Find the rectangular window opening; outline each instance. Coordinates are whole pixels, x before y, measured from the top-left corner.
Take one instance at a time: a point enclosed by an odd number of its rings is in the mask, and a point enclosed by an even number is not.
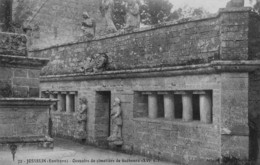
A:
[[[164,96],[162,95],[157,95],[158,107],[158,118],[164,118],[164,113],[165,115],[164,108]]]
[[[61,109],[62,107],[61,111],[63,112],[66,112],[66,94],[62,94],[61,97],[62,101],[61,99]]]
[[[75,95],[74,94],[70,94],[70,99],[71,103],[70,108],[72,113],[75,112]]]
[[[174,99],[175,105],[174,104],[175,108],[175,118],[178,119],[182,119],[183,108],[182,103],[182,95],[177,94],[179,95],[174,95]]]
[[[193,94],[192,99],[193,100],[192,102],[193,106],[192,104],[193,108],[193,120],[200,121],[200,95],[196,94]]]

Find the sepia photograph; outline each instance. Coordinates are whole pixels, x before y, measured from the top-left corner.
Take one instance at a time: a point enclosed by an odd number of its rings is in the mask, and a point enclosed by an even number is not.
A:
[[[0,0],[0,165],[174,165],[260,165],[260,0]]]

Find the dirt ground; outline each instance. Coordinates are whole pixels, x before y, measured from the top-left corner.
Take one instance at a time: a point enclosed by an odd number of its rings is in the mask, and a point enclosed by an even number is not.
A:
[[[101,149],[90,146],[83,145],[68,140],[60,139],[55,139],[55,146],[53,150],[22,150],[18,148],[15,157],[14,162],[12,159],[12,155],[10,151],[0,151],[0,165],[43,165],[91,165],[96,164],[107,165],[111,164],[116,165],[174,165],[171,163],[163,162],[156,160],[152,160],[148,158],[140,156],[124,154],[125,153],[120,153],[108,150]]]

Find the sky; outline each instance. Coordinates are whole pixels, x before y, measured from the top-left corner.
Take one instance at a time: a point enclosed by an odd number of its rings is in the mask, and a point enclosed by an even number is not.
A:
[[[186,5],[192,7],[202,7],[211,13],[216,13],[220,7],[221,8],[222,8],[226,6],[226,3],[230,0],[168,0],[173,3],[174,7],[174,8],[178,8]],[[249,0],[245,0],[245,6],[253,6],[249,4]]]

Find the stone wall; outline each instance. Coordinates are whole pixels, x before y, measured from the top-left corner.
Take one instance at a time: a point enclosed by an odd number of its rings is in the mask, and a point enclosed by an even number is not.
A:
[[[13,105],[3,106],[1,103],[0,119],[1,117],[0,128],[1,138],[6,138],[11,137],[19,139],[19,137],[20,137],[22,141],[22,137],[44,136],[48,135],[48,118],[47,107],[35,106],[37,107],[28,107],[32,105],[26,105],[28,106],[17,105],[15,111],[12,110],[16,103],[11,104]],[[20,102],[25,102],[27,101],[20,100]],[[35,100],[34,104],[37,103]],[[18,109],[17,107],[19,107],[19,111]]]
[[[112,100],[116,97],[121,98],[123,113],[123,134],[124,144],[121,150],[137,153],[156,158],[160,158],[180,163],[188,163],[202,160],[215,161],[225,158],[229,159],[238,158],[246,161],[252,155],[249,145],[253,141],[248,136],[252,134],[248,126],[248,118],[257,108],[257,100],[251,97],[257,96],[257,76],[252,73],[259,65],[257,54],[258,50],[258,40],[250,30],[258,27],[252,25],[251,19],[256,19],[249,8],[239,8],[237,9],[221,10],[217,16],[201,20],[173,23],[167,23],[162,26],[155,26],[148,29],[140,29],[130,33],[121,32],[97,38],[91,41],[71,43],[31,51],[29,56],[38,57],[46,57],[51,59],[50,64],[42,70],[41,91],[76,91],[79,98],[84,96],[88,98],[87,143],[102,146],[106,145],[106,138],[110,133],[109,119],[108,114],[110,106],[107,100]],[[146,98],[139,96],[144,92],[153,92],[176,92],[210,91],[212,99],[212,119],[208,124],[195,120],[185,122],[179,118],[172,120],[163,119],[160,112],[158,118],[152,119],[148,117]],[[55,112],[53,119],[53,128],[56,135],[73,138],[75,129],[75,115],[64,112]],[[105,53],[109,56],[109,70],[98,73],[79,73],[87,58],[92,56],[96,53]],[[61,129],[63,125],[69,129]],[[163,106],[159,105],[161,112]]]
[[[248,102],[249,98],[249,83],[249,77],[248,73],[222,73],[221,97],[221,121],[222,125],[221,130],[221,145],[222,143],[221,151],[223,157],[231,157],[229,156],[236,157],[242,159],[248,159],[249,154],[249,138],[248,117],[249,109],[248,107],[250,102]],[[239,145],[236,144],[239,143]]]
[[[42,82],[41,87],[41,91],[55,91],[68,90],[72,89],[78,91],[78,97],[87,96],[89,104],[87,127],[88,134],[87,143],[102,146],[106,143],[106,139],[109,135],[109,128],[100,125],[103,123],[108,125],[109,121],[109,117],[103,116],[110,111],[103,108],[98,108],[105,102],[100,102],[100,97],[103,92],[107,91],[111,91],[111,102],[116,97],[120,98],[122,102],[123,118],[123,135],[124,143],[123,150],[138,153],[149,156],[157,157],[177,162],[188,162],[192,160],[205,159],[216,160],[221,156],[220,147],[220,117],[219,106],[221,98],[220,92],[221,82],[221,76],[217,74],[213,75],[181,76],[170,77],[142,78],[115,79],[111,80],[90,80],[86,81],[82,80],[73,82],[69,81],[47,82],[49,81]],[[185,122],[180,119],[172,120],[167,120],[163,118],[154,119],[150,119],[146,117],[135,117],[134,115],[137,105],[135,95],[135,91],[157,91],[192,90],[213,90],[213,120],[212,124],[204,124],[198,121]],[[75,129],[75,115],[69,115],[62,112],[55,112],[53,118],[53,130],[56,135],[66,137],[73,138]]]
[[[39,86],[40,82],[39,81],[39,77],[40,69],[36,70],[32,70],[17,68],[8,68],[0,67],[0,92],[1,90],[0,96],[7,97],[12,97],[10,96],[17,97],[39,97]]]
[[[77,128],[77,121],[75,117],[75,115],[71,114],[59,113],[53,112],[51,116],[52,116],[52,123],[53,121],[52,132],[53,136],[63,137],[73,139],[75,135],[75,132]]]
[[[249,25],[249,20],[251,20],[251,18],[250,11],[246,12],[233,12],[237,10],[236,8],[234,9],[229,9],[231,10],[223,9],[227,11],[220,19],[220,31],[221,47],[220,52],[221,56],[221,60],[245,60],[249,59],[250,54],[248,52],[249,35],[248,33],[249,29],[255,29],[255,27],[251,27],[251,25]]]
[[[21,25],[25,23],[26,25],[29,24],[33,28],[33,32],[31,35],[30,48],[42,48],[65,43],[78,41],[82,35],[81,27],[82,17],[83,12],[87,11],[91,17],[95,19],[97,23],[97,33],[99,34],[100,29],[102,28],[101,19],[101,14],[99,10],[99,0],[25,0],[21,1],[17,0],[13,0],[13,20],[15,24]]]
[[[92,56],[97,53],[102,53],[106,52],[109,58],[109,70],[115,70],[160,67],[206,63],[215,60],[244,60],[248,59],[248,37],[247,33],[248,29],[249,12],[247,8],[243,8],[232,12],[223,9],[218,16],[202,20],[183,22],[168,23],[163,26],[153,27],[149,29],[137,30],[132,33],[118,33],[107,36],[100,37],[88,42],[72,43],[65,45],[56,46],[46,49],[32,50],[29,55],[36,57],[43,57],[50,58],[51,62],[43,69],[42,74],[47,75],[71,73],[78,73],[86,63],[87,58]]]

